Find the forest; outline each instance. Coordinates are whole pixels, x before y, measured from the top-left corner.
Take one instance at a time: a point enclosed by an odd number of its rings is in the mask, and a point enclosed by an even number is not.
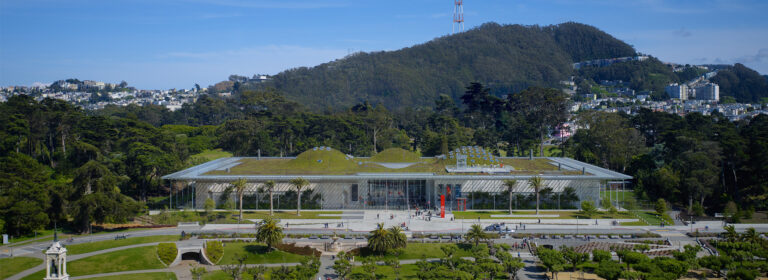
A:
[[[200,163],[190,156],[216,147],[239,155],[292,156],[315,146],[329,146],[357,156],[370,156],[386,148],[397,147],[417,151],[424,156],[435,156],[459,146],[480,145],[498,154],[522,156],[543,154],[543,145],[556,125],[572,118],[582,129],[564,142],[552,138],[552,144],[559,146],[559,154],[605,167],[634,176],[633,186],[638,198],[652,200],[662,198],[697,215],[726,211],[749,213],[767,209],[765,196],[768,186],[768,115],[759,115],[752,119],[732,122],[717,112],[708,117],[697,113],[680,116],[642,109],[634,115],[585,111],[568,116],[569,98],[558,89],[534,87],[501,98],[491,94],[492,89],[479,83],[470,83],[456,102],[447,94],[436,97],[433,108],[406,108],[396,115],[382,105],[363,102],[339,112],[312,113],[298,103],[289,100],[276,90],[241,90],[229,99],[211,95],[174,112],[155,106],[112,107],[92,112],[52,99],[37,101],[25,95],[15,96],[0,105],[0,224],[5,231],[18,235],[49,227],[56,223],[86,232],[90,223],[122,223],[158,204],[169,192],[169,183],[161,180],[160,176]]]

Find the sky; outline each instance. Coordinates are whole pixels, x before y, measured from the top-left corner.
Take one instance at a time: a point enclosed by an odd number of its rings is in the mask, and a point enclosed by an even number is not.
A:
[[[110,0],[0,0],[0,86],[31,85],[36,82],[48,83],[69,78],[117,83],[124,79],[130,85],[144,89],[190,88],[196,83],[205,86],[224,80],[230,75],[274,74],[293,67],[311,66],[341,58],[351,53],[399,49],[450,34],[452,26],[453,0],[371,1],[367,0]],[[768,72],[768,0],[464,0],[465,28],[469,29],[491,21],[503,24],[545,25],[573,21],[592,25],[634,46],[639,52],[659,57],[662,61],[693,64],[742,63],[764,74]]]

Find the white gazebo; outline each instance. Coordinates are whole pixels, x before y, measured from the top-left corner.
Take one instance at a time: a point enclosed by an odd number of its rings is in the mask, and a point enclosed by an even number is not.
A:
[[[56,233],[54,233],[54,240],[52,245],[48,249],[45,253],[46,257],[45,261],[46,267],[46,276],[43,280],[68,280],[69,276],[66,271],[66,255],[67,249],[63,246],[62,246],[58,240]]]

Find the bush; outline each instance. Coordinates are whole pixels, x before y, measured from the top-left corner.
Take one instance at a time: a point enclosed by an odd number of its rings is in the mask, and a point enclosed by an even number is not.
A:
[[[169,265],[176,259],[178,252],[177,248],[175,243],[160,243],[157,247],[157,252],[158,256],[163,263],[167,266]]]
[[[300,247],[296,246],[295,243],[291,243],[287,244],[281,243],[276,245],[275,244],[275,248],[281,251],[306,256],[313,256],[320,257],[321,252],[316,249],[312,248],[308,246]]]
[[[209,260],[215,264],[219,262],[223,256],[224,248],[223,250],[223,245],[221,241],[208,241],[206,244],[205,253]]]

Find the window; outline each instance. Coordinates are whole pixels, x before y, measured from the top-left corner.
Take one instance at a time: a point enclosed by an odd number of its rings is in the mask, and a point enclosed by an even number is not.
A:
[[[350,195],[351,201],[355,202],[358,201],[358,184],[352,184],[351,187],[350,191]]]

